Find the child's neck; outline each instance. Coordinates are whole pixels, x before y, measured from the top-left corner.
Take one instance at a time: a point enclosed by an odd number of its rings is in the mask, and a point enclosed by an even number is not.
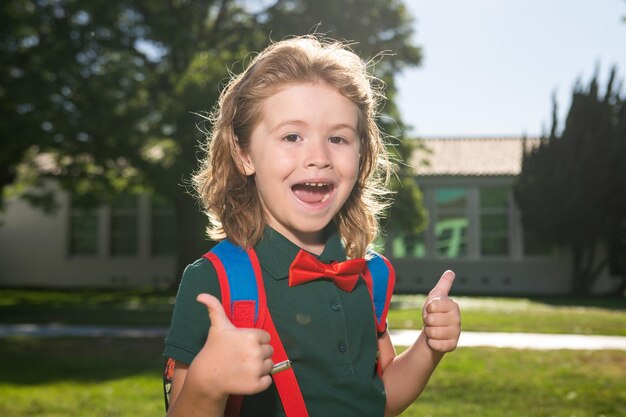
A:
[[[321,255],[325,247],[325,242],[321,243],[314,244],[308,245],[310,244],[304,245],[299,245],[301,248],[309,252],[318,256]]]
[[[288,239],[301,248],[311,253],[319,256],[323,251],[327,242],[325,238],[326,234],[322,231],[314,235],[298,235],[286,236]]]
[[[328,235],[327,229],[314,233],[297,233],[287,230],[281,230],[281,228],[270,225],[273,228],[294,244],[307,251],[318,256],[321,255],[325,248]]]

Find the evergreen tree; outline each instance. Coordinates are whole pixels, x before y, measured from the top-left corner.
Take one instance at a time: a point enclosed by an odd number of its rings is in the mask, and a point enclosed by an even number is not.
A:
[[[562,131],[558,132],[555,101],[553,121],[550,134],[542,139],[540,146],[524,154],[522,171],[517,180],[514,190],[516,199],[522,213],[523,226],[548,243],[570,248],[572,254],[573,292],[578,294],[587,293],[604,267],[611,266],[611,271],[624,277],[624,255],[626,248],[626,236],[624,232],[626,221],[626,173],[623,162],[626,158],[625,110],[624,99],[616,86],[616,68],[611,71],[605,93],[601,95],[596,75],[586,88],[579,83],[574,90],[571,105]]]

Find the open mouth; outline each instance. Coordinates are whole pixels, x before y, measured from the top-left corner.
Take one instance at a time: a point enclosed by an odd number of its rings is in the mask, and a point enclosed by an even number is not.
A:
[[[333,184],[321,182],[306,182],[292,186],[292,190],[295,196],[300,200],[308,204],[320,204],[325,202],[330,196],[334,188]]]

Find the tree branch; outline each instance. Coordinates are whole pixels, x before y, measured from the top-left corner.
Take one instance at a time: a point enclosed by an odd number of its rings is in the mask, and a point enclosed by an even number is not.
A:
[[[213,24],[210,35],[210,38],[212,38],[216,35],[220,28],[226,14],[227,6],[229,2],[229,0],[222,0],[220,6],[220,8]]]

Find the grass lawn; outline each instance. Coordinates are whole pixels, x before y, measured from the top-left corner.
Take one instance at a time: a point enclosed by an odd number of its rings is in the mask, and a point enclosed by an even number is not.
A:
[[[446,416],[481,417],[538,416],[553,417],[616,417],[626,415],[626,351],[542,351],[484,348],[461,348],[445,358],[421,398],[402,415],[406,417]],[[0,416],[23,417],[67,417],[158,416],[164,414],[161,386],[162,339],[50,339],[0,338]],[[0,323],[43,323],[141,325],[165,326],[169,322],[174,300],[172,291],[130,290],[117,291],[83,290],[70,291],[2,290],[0,294]],[[540,332],[626,335],[626,303],[623,298],[597,299],[548,298],[544,299],[509,298],[457,297],[463,314],[463,330]],[[391,328],[421,328],[421,308],[424,296],[394,296],[394,307],[389,316]]]
[[[484,348],[462,348],[444,358],[422,397],[404,413],[403,417],[474,417],[572,417],[616,417],[626,415],[626,380],[623,373],[626,368],[626,353],[613,351],[538,351]],[[107,417],[118,416],[151,417],[164,415],[161,387],[161,339],[33,339],[11,338],[0,340],[0,368],[3,374],[0,380],[0,415],[15,417]]]
[[[0,379],[0,415],[15,417],[68,417],[157,416],[164,415],[161,382],[162,361],[160,357],[162,346],[162,339],[45,339],[11,338],[0,340],[0,362],[3,375]]]
[[[41,290],[3,289],[0,293],[0,323],[52,323],[75,324],[104,324],[149,326],[167,325],[171,317],[175,296],[175,291],[157,291],[149,289],[121,290]]]
[[[623,373],[626,368],[626,353],[615,351],[543,351],[485,348],[462,348],[450,354],[443,360],[420,399],[404,413],[403,417],[451,417],[455,416],[472,417],[573,417],[616,417],[626,415],[626,380]]]
[[[560,333],[626,336],[626,298],[594,298],[582,299],[555,297],[534,299],[522,298],[456,297],[455,297],[460,306],[462,317],[462,326],[465,331],[555,333]],[[393,299],[394,307],[389,314],[389,326],[393,329],[421,328],[421,310],[425,297],[397,295]]]
[[[71,291],[3,289],[0,293],[0,323],[45,323],[165,326],[169,324],[175,296],[174,291],[134,290],[75,290]],[[616,335],[626,336],[626,297],[603,298],[577,298],[559,297],[530,299],[526,298],[455,297],[461,307],[464,331],[495,331]],[[395,295],[389,316],[390,328],[396,329],[411,328],[421,328],[421,309],[425,296]]]

